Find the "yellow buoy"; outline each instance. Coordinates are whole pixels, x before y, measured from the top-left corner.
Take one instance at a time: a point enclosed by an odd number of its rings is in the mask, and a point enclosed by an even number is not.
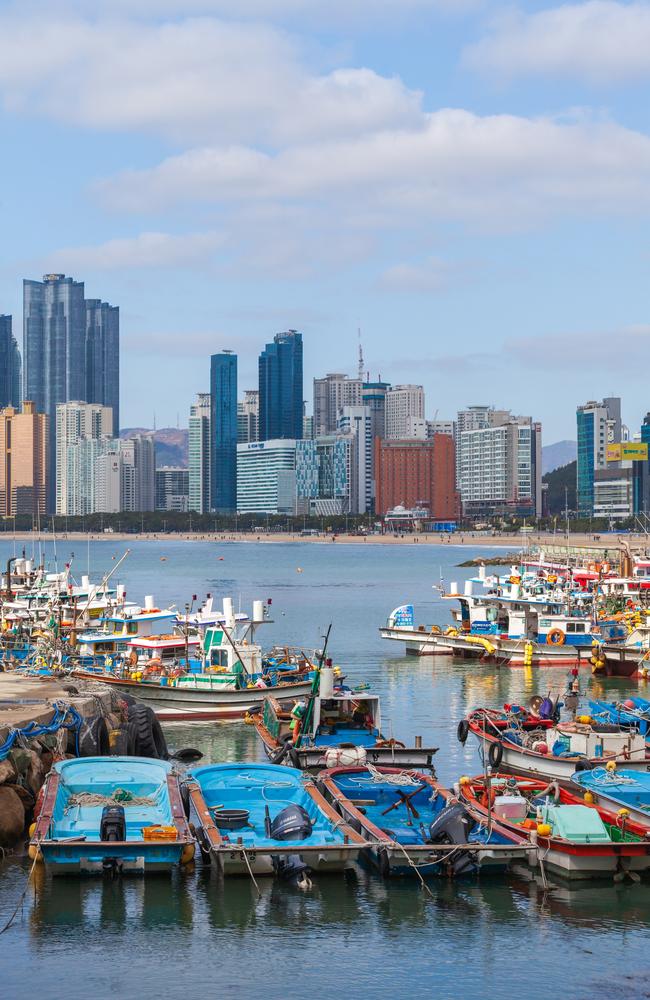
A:
[[[32,839],[35,833],[36,827],[36,823],[34,822],[29,826],[28,835],[29,833],[29,838]]]
[[[611,772],[615,771],[617,766],[615,761],[611,760],[606,763],[605,767],[607,771]]]
[[[186,864],[194,860],[195,853],[195,849],[194,844],[186,844],[183,848],[181,856],[181,863]]]
[[[463,787],[468,785],[471,784],[471,779],[469,776],[465,775],[460,777],[459,782],[459,786]]]
[[[594,797],[592,792],[587,790],[584,794],[584,799],[585,803],[589,804],[593,804],[594,802]]]
[[[576,721],[581,724],[585,724],[586,725],[590,724],[592,720],[590,716],[588,715],[582,715],[578,716]]]
[[[617,815],[619,819],[625,819],[630,816],[629,810],[625,809],[626,808],[622,808],[618,811]]]
[[[545,823],[539,823],[537,826],[537,831],[538,835],[546,837],[550,836],[552,832],[552,828],[549,824]]]
[[[29,859],[38,863],[43,863],[43,856],[41,850],[35,845],[30,844],[28,851]]]

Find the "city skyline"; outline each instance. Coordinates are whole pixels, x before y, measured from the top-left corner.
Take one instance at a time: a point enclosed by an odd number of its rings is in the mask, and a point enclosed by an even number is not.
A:
[[[502,3],[430,0],[349,4],[241,3],[234,20],[222,2],[166,3],[157,17],[154,4],[132,16],[124,3],[112,17],[105,5],[36,0],[26,8],[8,3],[0,13],[0,109],[5,157],[4,241],[0,269],[0,309],[20,328],[20,278],[49,271],[84,275],[88,290],[123,308],[123,425],[150,425],[154,407],[160,424],[172,425],[206,383],[201,377],[203,358],[226,345],[241,357],[240,385],[254,387],[257,353],[276,331],[297,327],[312,345],[304,367],[307,387],[338,358],[353,375],[359,325],[370,375],[422,383],[434,409],[450,414],[476,400],[501,406],[503,369],[510,375],[507,403],[515,411],[537,413],[550,441],[572,436],[575,400],[625,395],[628,424],[639,427],[647,408],[641,370],[649,335],[645,289],[645,222],[649,209],[650,123],[639,83],[649,75],[647,3],[634,2],[518,3],[501,19]],[[155,407],[140,391],[153,377],[158,397]],[[47,147],[47,184],[38,180]],[[29,37],[30,59],[16,58]]]

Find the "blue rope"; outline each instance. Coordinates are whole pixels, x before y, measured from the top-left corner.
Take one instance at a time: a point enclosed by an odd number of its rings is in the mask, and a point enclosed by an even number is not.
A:
[[[45,735],[53,734],[62,728],[75,731],[75,744],[77,757],[79,753],[79,732],[83,719],[77,710],[73,707],[60,702],[54,702],[54,713],[50,722],[42,725],[32,721],[22,728],[12,728],[3,744],[0,744],[0,760],[5,760],[19,738],[32,739]]]

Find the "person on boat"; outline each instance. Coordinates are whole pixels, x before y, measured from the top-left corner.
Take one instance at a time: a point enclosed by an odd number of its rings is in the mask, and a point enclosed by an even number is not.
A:
[[[291,716],[291,721],[289,725],[289,728],[292,734],[292,742],[296,744],[302,728],[302,724],[307,708],[306,700],[302,699],[295,702],[290,714]]]

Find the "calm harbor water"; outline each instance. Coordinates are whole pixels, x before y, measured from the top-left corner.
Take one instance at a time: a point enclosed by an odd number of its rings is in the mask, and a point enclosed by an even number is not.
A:
[[[414,884],[386,883],[360,870],[356,882],[336,877],[318,879],[309,893],[262,881],[260,899],[247,879],[220,883],[198,864],[194,873],[113,883],[98,880],[52,879],[40,872],[15,924],[0,939],[3,959],[0,996],[11,1000],[34,995],[38,1000],[191,997],[205,993],[230,997],[333,996],[507,998],[531,988],[547,998],[649,997],[650,885],[557,885],[545,892],[529,873],[455,883],[431,882],[433,900]],[[160,605],[182,605],[194,595],[233,596],[247,610],[254,598],[272,598],[274,623],[261,630],[262,642],[318,646],[330,621],[333,625],[329,648],[351,682],[367,681],[382,697],[384,731],[405,740],[421,734],[425,743],[437,746],[436,771],[445,782],[480,769],[474,744],[461,747],[455,737],[458,718],[474,704],[494,705],[565,689],[565,670],[497,670],[447,658],[405,658],[399,645],[381,641],[377,629],[395,605],[413,601],[418,622],[449,622],[449,608],[431,587],[441,579],[462,581],[474,571],[458,569],[456,564],[479,551],[465,546],[391,546],[174,542],[135,542],[118,575],[135,601],[152,592]],[[168,725],[169,744],[199,747],[208,761],[263,759],[253,730],[242,723]],[[79,579],[89,566],[94,580],[112,568],[125,549],[111,540],[87,545],[58,541],[58,568],[73,556],[73,571]],[[13,855],[0,865],[0,926],[5,922],[23,891],[28,865],[25,858]],[[583,671],[583,687],[619,697],[628,689],[628,682],[595,680]],[[13,543],[0,543],[0,564],[13,554]],[[45,554],[53,567],[52,545]]]

